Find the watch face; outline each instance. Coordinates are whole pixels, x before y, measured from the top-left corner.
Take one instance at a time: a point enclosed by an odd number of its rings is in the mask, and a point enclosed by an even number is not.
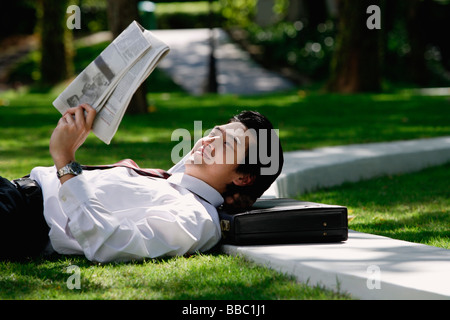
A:
[[[79,175],[77,174],[81,174],[82,170],[82,168],[79,163],[75,162],[71,162],[70,165],[70,169],[74,172],[72,173]]]

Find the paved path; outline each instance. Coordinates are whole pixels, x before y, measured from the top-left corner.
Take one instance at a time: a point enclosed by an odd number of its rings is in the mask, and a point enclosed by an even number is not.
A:
[[[231,42],[227,34],[222,29],[214,29],[214,34],[216,46],[215,55],[216,59],[218,88],[219,93],[248,95],[288,90],[294,88],[294,84],[275,73],[265,70],[251,60],[248,54],[242,50],[235,44]],[[178,30],[153,30],[154,34],[170,46],[171,51],[158,66],[168,73],[176,83],[192,94],[197,95],[203,94],[208,73],[208,67],[210,51],[209,38],[210,40],[210,29],[182,29]]]

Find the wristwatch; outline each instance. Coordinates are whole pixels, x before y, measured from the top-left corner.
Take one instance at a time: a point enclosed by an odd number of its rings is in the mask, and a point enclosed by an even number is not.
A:
[[[70,174],[77,176],[78,175],[82,174],[82,168],[80,164],[76,162],[72,161],[71,162],[57,171],[57,175],[58,179],[65,175]]]

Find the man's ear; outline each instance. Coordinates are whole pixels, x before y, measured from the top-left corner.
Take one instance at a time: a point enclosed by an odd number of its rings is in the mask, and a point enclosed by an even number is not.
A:
[[[245,186],[252,185],[254,182],[256,177],[254,175],[246,174],[240,174],[238,177],[233,180],[233,183],[238,186]]]

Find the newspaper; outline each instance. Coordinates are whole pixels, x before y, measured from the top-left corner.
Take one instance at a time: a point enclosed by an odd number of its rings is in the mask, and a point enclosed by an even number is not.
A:
[[[56,109],[63,114],[70,108],[86,103],[96,109],[97,113],[93,126],[93,133],[108,145],[116,132],[133,95],[142,83],[151,73],[162,59],[169,51],[169,47],[163,42],[155,37],[150,31],[146,30],[134,20],[94,61],[89,64],[55,100],[53,104]]]

